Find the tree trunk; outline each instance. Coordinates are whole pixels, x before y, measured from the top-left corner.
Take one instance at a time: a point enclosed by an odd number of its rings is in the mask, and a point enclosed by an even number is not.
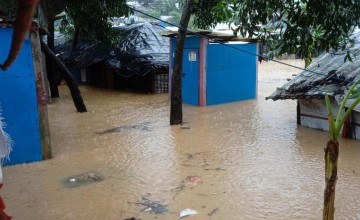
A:
[[[170,125],[176,125],[181,124],[183,119],[182,108],[182,71],[183,55],[184,47],[186,36],[186,30],[188,26],[189,21],[194,2],[194,0],[187,0],[185,3],[182,14],[180,22],[180,27],[178,31],[177,38],[174,60],[174,67],[172,75],[171,88],[171,98],[170,121]]]
[[[51,97],[54,98],[55,98],[59,97],[58,84],[58,79],[59,77],[56,70],[55,65],[51,58],[46,57],[46,70],[50,86]],[[47,43],[50,50],[54,51],[54,21],[52,20],[48,22],[48,30],[50,35],[47,38]]]
[[[326,147],[324,150],[325,150],[325,177],[326,187],[324,191],[324,201],[323,216],[323,220],[333,220],[334,218],[334,213],[335,209],[334,205],[335,199],[335,190],[337,178],[337,169],[338,161],[339,149],[339,145],[338,141],[333,141],[329,140]]]
[[[46,45],[45,43],[41,41],[41,49],[45,54],[47,57],[51,59],[62,73],[62,75],[68,86],[70,90],[72,98],[78,112],[86,112],[87,110],[80,93],[80,91],[76,82],[69,70],[66,67],[56,56]]]

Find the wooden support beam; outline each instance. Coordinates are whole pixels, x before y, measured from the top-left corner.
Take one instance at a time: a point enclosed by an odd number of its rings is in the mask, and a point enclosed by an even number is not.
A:
[[[50,131],[48,119],[47,100],[46,89],[44,81],[44,73],[42,69],[41,58],[41,53],[40,40],[39,33],[32,31],[30,35],[32,46],[32,53],[33,57],[34,71],[36,82],[36,89],[38,106],[39,118],[40,135],[41,139],[42,153],[42,160],[52,159],[52,151],[51,144]]]

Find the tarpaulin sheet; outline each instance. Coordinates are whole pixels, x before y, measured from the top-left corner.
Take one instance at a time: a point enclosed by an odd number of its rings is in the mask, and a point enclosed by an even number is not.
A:
[[[100,63],[102,62],[112,69],[115,69],[118,74],[125,77],[130,77],[135,75],[144,76],[153,70],[161,68],[167,68],[169,60],[169,40],[160,34],[166,29],[158,25],[146,22],[114,28],[118,35],[119,44],[112,48],[107,47],[103,44],[98,42],[93,44],[88,44],[80,43],[75,50],[71,50],[71,40],[56,46],[56,51],[59,55],[59,58],[63,60],[68,67],[72,68],[84,68],[92,64]]]
[[[78,43],[75,49],[72,49],[71,39],[68,43],[67,40],[65,43],[55,46],[55,51],[57,54],[59,59],[63,61],[65,64],[67,66],[74,69],[79,69],[84,68],[90,65],[102,62],[105,60],[110,49],[105,46],[101,43],[98,42],[93,44]]]

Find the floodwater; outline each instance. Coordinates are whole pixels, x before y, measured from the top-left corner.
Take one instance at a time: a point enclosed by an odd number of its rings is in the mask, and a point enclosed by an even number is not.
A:
[[[89,112],[76,114],[68,89],[60,85],[61,98],[49,106],[50,127],[54,159],[43,162],[8,167],[4,168],[4,186],[1,192],[7,206],[7,211],[15,220],[70,219],[83,220],[140,218],[144,220],[151,219],[178,219],[180,211],[189,208],[199,213],[185,218],[192,219],[224,219],[228,220],[257,219],[321,219],[324,183],[323,149],[327,140],[327,133],[296,125],[296,102],[291,100],[285,101],[265,101],[265,97],[299,70],[274,63],[261,63],[259,67],[258,99],[200,108],[184,104],[184,126],[169,126],[169,104],[167,95],[138,94],[104,90],[88,87],[80,87]],[[339,176],[336,195],[336,219],[360,219],[360,141],[340,139]],[[86,185],[70,188],[63,184],[65,179],[87,172],[96,172],[105,179]],[[166,212],[161,214],[149,211],[149,206],[139,204],[146,200],[157,202]],[[298,66],[304,66],[300,60],[285,61]]]

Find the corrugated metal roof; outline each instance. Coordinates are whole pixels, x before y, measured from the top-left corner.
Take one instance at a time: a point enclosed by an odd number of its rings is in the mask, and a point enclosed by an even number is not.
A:
[[[342,100],[343,96],[353,83],[360,78],[360,30],[355,30],[351,37],[351,38],[355,40],[355,44],[350,48],[346,48],[356,55],[353,59],[353,63],[349,61],[343,62],[346,55],[346,51],[330,51],[329,53],[325,53],[315,60],[307,69],[308,70],[302,72],[281,87],[276,89],[276,91],[265,99],[272,99],[275,101],[279,99],[299,99],[318,98],[322,98],[326,95],[332,96],[340,103]],[[356,90],[347,104],[350,105],[360,94],[360,85],[358,85]],[[360,111],[360,107],[359,104],[355,110]]]
[[[192,31],[187,33],[188,36],[197,35],[205,36],[213,40],[220,41],[241,41],[255,43],[259,41],[255,38],[249,38],[237,36],[233,35],[233,31],[229,31],[211,30],[203,30],[197,29],[199,30],[189,30]],[[166,27],[167,31],[163,31],[162,35],[166,37],[171,37],[176,36],[178,32],[178,28],[176,27]]]

